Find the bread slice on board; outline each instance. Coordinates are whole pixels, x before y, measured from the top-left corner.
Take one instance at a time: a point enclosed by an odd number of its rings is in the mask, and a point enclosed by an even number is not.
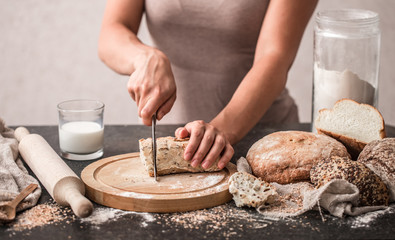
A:
[[[192,172],[211,172],[220,170],[217,165],[218,164],[219,157],[211,167],[207,169],[203,169],[200,165],[195,168],[190,165],[190,161],[186,161],[183,156],[186,147],[189,141],[188,139],[177,139],[173,137],[162,137],[157,139],[157,175],[163,175],[175,173]],[[154,169],[152,149],[152,138],[146,139],[140,139],[139,142],[140,154],[140,158],[142,162],[145,166],[150,176],[154,176]]]
[[[342,99],[337,101],[332,109],[320,109],[318,116],[314,123],[317,132],[330,136],[342,142],[347,148],[353,159],[356,159],[366,144],[374,140],[378,140],[386,137],[384,119],[378,110],[372,106],[367,104],[361,104],[355,101],[348,99]]]

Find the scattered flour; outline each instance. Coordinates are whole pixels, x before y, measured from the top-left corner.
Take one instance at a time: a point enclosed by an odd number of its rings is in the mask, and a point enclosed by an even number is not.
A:
[[[81,222],[88,222],[91,224],[95,225],[99,225],[110,221],[114,221],[118,219],[118,218],[127,214],[129,213],[126,211],[121,210],[117,209],[100,207],[101,208],[95,208],[91,216],[90,216],[86,218],[80,218]]]
[[[350,217],[350,219],[349,221],[351,225],[351,228],[365,228],[370,227],[372,223],[373,223],[379,218],[387,214],[395,212],[395,204],[391,204],[387,209],[381,210],[376,211],[367,213],[356,217]]]
[[[100,228],[100,225],[106,223],[110,222],[115,221],[121,217],[126,216],[126,215],[131,217],[135,216],[139,216],[144,219],[141,222],[141,226],[144,227],[148,226],[148,223],[155,221],[155,217],[150,213],[143,213],[130,211],[126,211],[118,209],[111,208],[105,207],[98,207],[100,208],[95,208],[91,216],[90,216],[86,218],[82,218],[79,220],[83,223],[89,223],[93,225],[97,228]]]
[[[280,221],[291,227],[305,227],[310,228],[314,231],[320,232],[319,226],[315,226],[309,222],[307,216],[296,218],[278,218],[252,214],[245,208],[234,208],[228,203],[210,209],[206,209],[183,213],[173,213],[159,214],[140,212],[127,211],[106,207],[99,207],[95,208],[91,216],[84,218],[70,218],[71,209],[67,208],[63,209],[51,204],[47,205],[47,210],[43,211],[41,205],[39,205],[19,215],[16,222],[10,225],[10,231],[15,232],[49,224],[57,225],[63,222],[68,224],[75,221],[89,224],[94,228],[100,229],[100,225],[116,221],[121,218],[138,218],[141,227],[147,227],[152,223],[160,224],[171,227],[181,227],[187,229],[205,229],[209,234],[218,231],[223,231],[223,226],[232,226],[223,233],[229,237],[238,234],[235,228],[252,229],[262,229]],[[378,220],[389,214],[395,214],[395,204],[393,203],[387,209],[371,212],[355,217],[347,217],[342,219],[342,224],[348,224],[352,229],[365,228],[369,228]],[[327,220],[339,222],[339,219],[326,213]],[[30,215],[35,217],[34,220],[30,220]]]
[[[152,214],[143,212],[139,213],[140,212],[133,212],[131,213],[136,214],[142,216],[146,223],[147,222],[151,222],[155,221],[155,218]]]

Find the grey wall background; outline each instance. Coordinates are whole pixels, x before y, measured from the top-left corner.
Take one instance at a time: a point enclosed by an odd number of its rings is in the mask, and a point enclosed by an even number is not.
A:
[[[105,0],[70,0],[66,1],[32,0],[0,0],[0,115],[8,125],[30,125],[57,124],[57,116],[56,105],[61,101],[78,98],[89,98],[101,100],[106,104],[105,119],[105,124],[140,124],[136,111],[136,106],[127,93],[126,86],[128,77],[118,75],[101,63],[97,56],[97,43],[101,21],[105,5]],[[394,85],[394,71],[395,15],[393,11],[395,7],[395,1],[389,0],[321,0],[316,10],[340,8],[362,8],[378,12],[381,18],[382,40],[379,98],[379,108],[387,124],[395,125],[395,111],[392,111],[395,97],[393,93]],[[313,28],[314,22],[312,18],[306,30],[295,62],[289,74],[289,79],[287,85],[299,106],[299,111],[302,122],[309,122],[311,117],[312,69],[313,43]],[[139,37],[145,42],[150,44],[149,38],[145,25],[140,28]]]

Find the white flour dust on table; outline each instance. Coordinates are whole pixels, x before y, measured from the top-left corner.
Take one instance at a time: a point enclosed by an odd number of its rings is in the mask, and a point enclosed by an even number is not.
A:
[[[140,212],[126,211],[102,206],[95,208],[91,216],[84,218],[76,218],[71,213],[71,209],[61,207],[54,203],[39,204],[19,215],[14,223],[8,225],[11,236],[20,231],[29,230],[38,227],[44,227],[47,225],[71,224],[77,222],[81,223],[80,228],[86,228],[82,225],[89,224],[85,227],[99,229],[103,225],[125,219],[137,219],[140,224],[140,227],[144,228],[154,224],[160,224],[171,228],[198,229],[204,230],[208,233],[220,232],[229,237],[236,236],[240,233],[240,229],[244,230],[249,229],[262,229],[281,222],[293,229],[299,227],[310,229],[311,231],[320,232],[319,226],[313,222],[310,222],[308,216],[304,215],[292,218],[271,218],[256,214],[251,209],[243,208],[237,208],[231,203],[226,204],[211,208],[182,213],[169,213],[161,214]],[[347,225],[354,229],[363,228],[368,228],[375,225],[377,221],[385,217],[389,214],[395,214],[395,204],[391,204],[387,209],[367,213],[356,217],[346,217],[342,219],[324,213],[325,221],[336,222],[342,225]],[[224,230],[223,226],[230,226]],[[29,231],[25,233],[29,235]]]
[[[370,212],[356,217],[349,217],[348,222],[351,226],[351,228],[368,228],[372,225],[379,219],[384,216],[388,214],[395,213],[395,204],[391,204],[387,209]]]
[[[142,227],[146,227],[149,223],[154,221],[155,219],[153,215],[154,214],[149,213],[126,211],[118,209],[111,208],[105,207],[99,207],[94,209],[92,215],[86,218],[81,218],[80,221],[82,223],[88,223],[92,225],[96,228],[100,228],[100,225],[106,223],[115,221],[122,217],[127,216],[128,216],[132,217],[137,216],[141,217],[140,223]]]
[[[239,221],[243,219],[250,223],[249,228],[257,229],[266,227],[273,222],[260,216],[249,213],[246,209],[236,208],[230,208],[229,204],[219,206],[208,209],[205,209],[188,212],[176,213],[166,213],[162,214],[139,212],[127,211],[105,207],[97,207],[90,217],[78,219],[82,223],[86,223],[90,224],[95,228],[100,229],[100,226],[112,222],[119,220],[121,218],[134,218],[139,217],[140,227],[146,227],[155,222],[159,224],[164,224],[170,227],[175,226],[186,228],[194,228],[203,223],[207,223],[208,225],[213,226],[212,231],[220,230],[222,225],[232,222],[235,222],[235,219]]]

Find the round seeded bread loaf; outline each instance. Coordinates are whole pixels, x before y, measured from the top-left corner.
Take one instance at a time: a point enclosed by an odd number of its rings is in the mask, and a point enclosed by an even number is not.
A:
[[[366,145],[366,146],[358,157],[358,161],[363,163],[376,174],[382,179],[389,189],[390,193],[390,199],[395,202],[395,138],[383,138],[385,139],[373,141]]]
[[[246,158],[250,165],[254,175],[267,182],[276,182],[281,184],[285,184],[310,180],[310,170],[313,164],[322,159],[332,156],[350,157],[344,145],[332,138],[325,135],[315,134],[310,132],[296,131],[281,131],[267,135],[252,145],[247,154]]]
[[[324,185],[334,179],[343,179],[355,185],[360,190],[359,206],[371,206],[388,205],[389,199],[389,192],[383,181],[372,171],[363,164],[359,162],[351,160],[350,158],[334,156],[320,161],[311,168],[311,180],[315,187],[318,188]]]

